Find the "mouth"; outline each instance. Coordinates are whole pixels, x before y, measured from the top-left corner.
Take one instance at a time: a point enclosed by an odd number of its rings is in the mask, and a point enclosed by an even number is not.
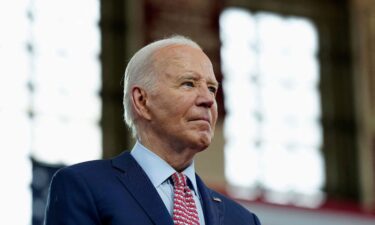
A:
[[[209,124],[210,126],[211,124],[211,122],[209,118],[207,117],[200,117],[192,119],[190,121],[205,122]]]

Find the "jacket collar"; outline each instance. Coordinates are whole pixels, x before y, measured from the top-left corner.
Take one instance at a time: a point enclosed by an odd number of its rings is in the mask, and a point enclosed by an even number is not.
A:
[[[223,222],[223,218],[224,206],[222,201],[220,197],[215,194],[212,190],[207,187],[198,175],[196,175],[196,179],[198,188],[201,196],[206,225],[221,225]]]
[[[142,169],[135,160],[130,154],[129,152],[124,152],[119,156],[113,159],[112,162],[113,167],[121,171],[121,173],[117,175],[119,179],[124,186],[144,210],[153,222],[156,225],[173,225],[173,221],[167,210],[164,206],[164,204],[157,191],[154,187],[150,180]]]
[[[129,152],[124,152],[112,160],[113,167],[120,171],[118,178],[127,190],[131,193],[148,215],[153,222],[157,225],[173,225],[173,221],[166,208],[160,206],[165,206],[157,191],[146,174]],[[219,196],[216,196],[203,182],[200,177],[196,175],[197,186],[202,200],[202,205],[204,213],[206,225],[221,225],[223,220],[223,213],[224,207]]]

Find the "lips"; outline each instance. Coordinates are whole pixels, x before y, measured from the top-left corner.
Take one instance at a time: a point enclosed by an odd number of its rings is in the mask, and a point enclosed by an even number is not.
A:
[[[211,124],[211,121],[209,117],[197,117],[190,120],[191,121],[204,121],[210,124]]]

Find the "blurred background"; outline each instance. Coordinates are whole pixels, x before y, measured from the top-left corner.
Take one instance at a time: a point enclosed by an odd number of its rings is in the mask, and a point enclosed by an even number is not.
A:
[[[54,172],[64,166],[83,161],[113,157],[123,151],[131,149],[133,142],[130,131],[124,124],[122,103],[124,70],[131,56],[141,47],[154,40],[176,34],[188,36],[200,44],[213,63],[216,76],[222,85],[218,97],[220,115],[212,145],[196,158],[196,169],[209,186],[240,201],[244,206],[257,213],[264,225],[317,224],[324,225],[375,224],[375,0],[173,0],[106,0],[18,0],[10,1],[0,0],[0,148],[4,155],[0,159],[0,176],[3,180],[0,191],[0,206],[3,211],[0,221],[5,224],[24,225],[42,225],[49,182]]]

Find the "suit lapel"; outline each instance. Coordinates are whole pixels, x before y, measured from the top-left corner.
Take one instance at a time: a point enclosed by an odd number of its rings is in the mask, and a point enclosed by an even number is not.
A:
[[[197,184],[202,201],[203,206],[202,207],[204,212],[206,225],[221,225],[223,220],[223,203],[222,203],[220,198],[215,196],[214,195],[210,189],[205,185],[198,175],[196,175],[196,178]]]
[[[125,152],[112,160],[112,165],[116,168],[123,172],[118,176],[118,177],[127,190],[131,193],[136,200],[141,206],[153,222],[157,225],[173,225],[173,221],[157,191],[143,170],[129,153]]]

